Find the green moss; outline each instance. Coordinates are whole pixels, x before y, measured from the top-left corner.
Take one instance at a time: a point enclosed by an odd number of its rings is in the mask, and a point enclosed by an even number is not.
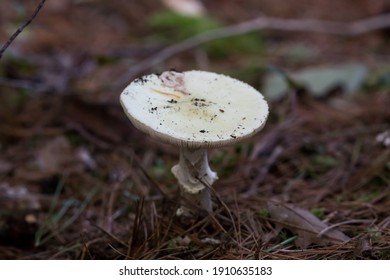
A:
[[[148,19],[148,22],[151,28],[155,31],[151,38],[164,43],[175,43],[204,32],[219,28],[223,26],[218,20],[207,16],[187,16],[168,11],[163,11],[155,14]],[[264,47],[264,42],[263,38],[259,32],[253,32],[227,38],[217,39],[204,44],[201,48],[212,58],[223,58],[229,55],[239,54],[241,53],[250,54],[257,53],[255,54],[263,53]]]
[[[162,159],[157,159],[153,165],[148,171],[148,172],[153,179],[162,180],[173,180],[174,178],[174,176],[171,171],[171,166],[167,165]]]
[[[66,133],[66,136],[72,146],[79,146],[83,144],[84,144],[84,140],[78,132],[74,131],[70,131]]]
[[[322,220],[325,218],[325,208],[321,207],[318,208],[316,207],[310,210],[310,212],[318,218]]]
[[[373,200],[379,196],[383,194],[382,193],[381,191],[374,191],[372,192],[360,194],[357,198],[358,201],[365,202],[369,202]]]
[[[335,158],[331,156],[323,154],[317,154],[310,157],[310,158],[306,166],[305,167],[305,173],[306,177],[314,179],[332,169],[340,165],[340,162]]]
[[[370,93],[376,90],[389,90],[390,88],[390,67],[387,65],[379,65],[372,71],[370,73],[366,79],[365,78],[364,87],[365,92]]]
[[[37,70],[37,66],[33,64],[29,61],[26,59],[18,57],[8,56],[5,58],[5,62],[3,66],[3,67],[0,68],[0,70],[3,75],[7,72],[17,72],[19,75],[24,76],[30,75],[34,74]]]
[[[219,177],[222,178],[226,177],[233,173],[237,166],[239,160],[238,156],[234,153],[229,153],[223,150],[219,150],[221,151],[216,151],[216,153],[211,157],[210,162],[211,167],[217,172]]]
[[[368,234],[370,239],[375,240],[380,240],[383,236],[382,237],[382,233],[379,229],[375,228],[368,228],[367,231]]]
[[[220,39],[207,43],[204,46],[205,51],[213,58],[224,58],[227,56],[231,55],[246,54],[244,55],[257,54],[262,55],[265,49],[264,44],[263,38],[259,32],[252,32],[232,37]]]
[[[260,209],[258,213],[260,217],[261,218],[265,219],[269,218],[269,212],[267,208],[263,208],[261,209]]]
[[[215,20],[211,18],[207,17],[187,16],[179,14],[169,11],[163,11],[155,14],[151,17],[148,20],[149,25],[155,30],[157,31],[154,37],[164,42],[168,43],[174,41],[179,41],[203,32],[220,27],[220,24]]]
[[[257,89],[261,89],[261,79],[265,72],[265,68],[262,65],[257,56],[256,57],[250,56],[251,59],[250,59],[235,69],[232,69],[232,71],[228,72],[227,75],[234,77],[237,79],[247,83],[251,85]]]

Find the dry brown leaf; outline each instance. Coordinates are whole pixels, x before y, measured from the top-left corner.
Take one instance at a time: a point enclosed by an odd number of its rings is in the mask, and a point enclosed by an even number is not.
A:
[[[333,244],[339,244],[350,240],[350,238],[340,231],[334,228],[331,228],[320,220],[309,211],[292,205],[270,200],[267,204],[270,215],[274,221],[278,224],[280,228],[286,228],[298,235],[298,238],[294,241],[298,247],[305,248],[311,244],[325,245],[330,243]]]

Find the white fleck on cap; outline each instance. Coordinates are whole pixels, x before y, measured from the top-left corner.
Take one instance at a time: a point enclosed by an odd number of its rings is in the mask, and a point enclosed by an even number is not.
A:
[[[191,71],[183,72],[167,71],[160,75],[152,74],[135,80],[121,93],[120,100],[125,112],[133,124],[139,129],[165,142],[189,148],[214,147],[229,145],[251,136],[263,128],[269,112],[267,103],[264,99],[262,94],[248,84],[224,75],[202,71]]]

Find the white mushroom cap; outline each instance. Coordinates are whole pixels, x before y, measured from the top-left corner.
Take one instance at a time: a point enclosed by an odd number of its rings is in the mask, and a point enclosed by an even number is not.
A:
[[[263,128],[268,115],[268,106],[261,93],[245,83],[224,75],[202,71],[191,71],[183,72],[167,71],[160,75],[152,74],[135,80],[121,93],[120,102],[125,112],[133,124],[139,129],[165,142],[189,148],[214,147],[229,145],[251,136]]]

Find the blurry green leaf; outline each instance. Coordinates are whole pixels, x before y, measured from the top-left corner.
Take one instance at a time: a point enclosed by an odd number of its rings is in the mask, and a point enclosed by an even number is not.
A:
[[[1,72],[16,72],[21,76],[25,76],[30,75],[36,73],[37,69],[38,69],[36,65],[32,64],[31,62],[26,59],[19,57],[14,56],[11,54],[9,54],[6,59],[6,63],[1,65]],[[23,31],[22,34],[24,33]]]
[[[379,90],[383,89],[386,90],[390,89],[390,69],[389,65],[385,64],[387,65],[376,65],[374,70],[370,71],[369,75],[365,81],[364,87],[369,90]]]
[[[378,191],[373,191],[375,192],[371,192],[360,194],[359,195],[356,200],[363,202],[369,202],[375,199],[381,195],[382,193]]]
[[[201,33],[222,27],[223,25],[217,20],[207,16],[191,16],[180,14],[170,11],[165,11],[154,14],[148,21],[150,26],[157,31],[153,36],[154,39],[167,43],[178,42]],[[252,53],[262,53],[264,49],[264,41],[260,32],[253,32],[232,37],[219,39],[206,43],[201,47],[211,56],[215,58],[224,57],[231,54],[244,53],[248,54]]]
[[[210,159],[210,165],[215,168],[219,176],[223,177],[227,175],[232,173],[237,168],[237,164],[239,160],[239,155],[238,155],[234,153],[229,153],[223,150],[219,151],[216,151]]]
[[[324,219],[325,215],[325,208],[321,207],[316,207],[311,209],[310,208],[310,212],[318,218],[322,220]]]
[[[312,158],[311,162],[313,165],[320,166],[326,169],[336,167],[339,163],[339,161],[333,157],[325,155],[316,155]]]
[[[260,209],[258,213],[260,217],[261,218],[265,218],[263,219],[269,218],[269,212],[267,208],[264,208]]]
[[[210,56],[214,58],[223,58],[228,55],[239,54],[245,53],[246,55],[253,54],[259,55],[263,54],[265,49],[264,44],[263,38],[259,32],[252,32],[232,37],[219,39],[205,44],[203,47]]]
[[[216,166],[222,164],[223,161],[227,155],[227,153],[226,152],[222,150],[219,150],[214,153],[216,154],[213,154],[213,156],[210,160],[211,165],[215,165]]]
[[[341,163],[335,158],[327,155],[317,154],[318,155],[313,155],[307,165],[305,170],[306,174],[306,176],[311,178],[315,178],[324,173],[335,167],[336,167]]]
[[[189,16],[181,14],[176,13],[171,11],[164,11],[155,14],[149,18],[148,22],[151,27],[158,31],[156,38],[167,42],[183,40],[191,36],[213,29],[217,28],[221,26],[217,21],[209,17],[205,16]]]
[[[321,97],[327,95],[333,88],[340,87],[347,93],[354,93],[360,88],[368,72],[367,68],[361,64],[348,64],[335,67],[328,67],[308,68],[298,72],[290,73],[288,76],[297,83],[305,87],[309,93],[317,97]],[[279,74],[271,74],[266,77],[264,84],[263,92],[268,100],[275,100],[279,99],[285,95],[289,88],[288,86],[288,82],[284,76]]]
[[[159,158],[151,168],[150,167],[149,174],[153,177],[151,178],[160,179],[166,178],[170,179],[174,178],[174,177],[171,171],[171,167],[164,162],[164,161],[160,159]]]
[[[373,227],[375,228],[368,228],[367,231],[368,234],[371,239],[375,240],[379,240],[382,236],[382,231],[381,233],[380,229]]]
[[[261,66],[260,67],[261,63],[256,61],[257,60],[250,56],[250,61],[248,61],[244,63],[238,67],[233,69],[229,69],[229,70],[226,74],[230,76],[234,77],[239,80],[243,81],[251,85],[256,88],[260,88],[261,77],[263,74],[265,70],[265,68]]]

